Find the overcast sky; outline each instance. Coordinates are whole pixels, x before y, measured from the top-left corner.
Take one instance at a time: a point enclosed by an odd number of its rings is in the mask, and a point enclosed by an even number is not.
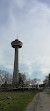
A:
[[[45,75],[46,76],[49,72],[50,74],[50,0],[0,0],[0,68],[5,69],[11,72],[12,74],[13,72],[14,56],[14,50],[11,46],[11,42],[16,39],[18,35],[18,39],[22,41],[23,42],[23,46],[20,50],[19,48],[19,68],[20,72],[24,72],[27,76],[27,77],[32,78],[36,77],[41,79],[43,80]]]

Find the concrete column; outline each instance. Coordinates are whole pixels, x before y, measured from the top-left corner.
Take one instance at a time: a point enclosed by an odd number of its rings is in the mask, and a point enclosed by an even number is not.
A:
[[[19,80],[18,71],[18,49],[21,48],[23,44],[22,43],[22,42],[17,39],[16,40],[11,42],[11,45],[14,49],[15,47],[15,54],[14,61],[14,65],[13,78],[12,85],[14,88],[18,87]]]
[[[18,85],[18,78],[19,80],[18,73],[18,48],[19,47],[15,48],[15,55],[14,62],[14,66],[13,79],[13,87],[17,87]]]

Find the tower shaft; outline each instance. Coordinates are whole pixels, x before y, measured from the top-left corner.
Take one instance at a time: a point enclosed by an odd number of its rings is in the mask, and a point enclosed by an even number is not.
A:
[[[19,80],[18,73],[18,48],[19,47],[15,48],[15,56],[14,61],[14,65],[13,78],[13,86],[16,87],[17,87],[18,83],[18,78]]]

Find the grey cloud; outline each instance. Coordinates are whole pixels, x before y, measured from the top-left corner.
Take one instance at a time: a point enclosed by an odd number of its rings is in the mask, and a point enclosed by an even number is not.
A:
[[[50,0],[38,0],[39,2],[44,3],[49,6],[50,6]]]
[[[12,5],[12,12],[17,20],[17,18],[21,20],[22,20],[26,18],[26,16],[31,8],[34,7],[35,3],[33,0],[29,1],[31,0],[16,0],[18,1],[14,0],[13,0]],[[36,1],[37,0],[35,0],[35,1]]]
[[[1,61],[3,60],[5,63],[4,64],[6,63],[5,67],[10,64],[11,61],[11,64],[13,60],[14,62],[13,56],[14,58],[13,53],[13,49],[10,47],[9,46],[12,39],[13,41],[16,37],[14,39],[13,35],[14,37],[13,33],[17,34],[17,29],[19,29],[21,34],[21,38],[20,39],[22,38],[24,42],[23,45],[24,48],[22,48],[22,54],[23,52],[25,56],[23,56],[23,58],[21,56],[21,61],[22,59],[20,66],[19,67],[19,68],[21,72],[25,72],[27,76],[31,77],[29,74],[29,68],[28,70],[29,65],[27,68],[27,61],[26,62],[26,64],[22,64],[22,60],[24,63],[24,61],[28,59],[31,62],[34,62],[34,63],[32,63],[32,77],[33,77],[37,76],[41,76],[42,74],[41,68],[41,64],[40,64],[42,60],[41,61],[41,57],[43,60],[43,55],[47,55],[47,54],[49,55],[49,50],[48,50],[50,47],[50,38],[49,40],[50,35],[47,34],[50,34],[50,25],[47,21],[49,17],[48,15],[47,17],[47,14],[50,15],[50,10],[46,7],[43,5],[42,8],[40,3],[39,5],[37,4],[35,4],[36,5],[35,8],[32,9],[32,13],[27,16],[27,12],[28,14],[30,10],[34,5],[34,2],[33,1],[35,0],[28,0],[28,1],[26,0],[26,1],[22,8],[20,8],[18,7],[17,9],[17,5],[13,4],[14,3],[14,0],[11,1],[11,3],[10,2],[10,0],[9,1],[7,0],[2,0],[2,1],[0,0],[0,10],[2,10],[2,14],[0,11],[1,17],[0,21],[1,25],[5,25],[4,24],[8,23],[9,16],[11,14],[12,14],[10,22],[11,24],[12,25],[8,24],[7,24],[6,29],[5,27],[2,27],[2,31],[1,29],[0,33],[1,31],[0,36],[1,39],[0,44],[1,42],[0,47],[0,49],[1,50],[2,50],[3,54],[1,52],[0,50],[0,54],[1,57],[2,55],[3,59],[1,59]],[[36,60],[37,56],[41,56],[40,60],[38,60],[38,64],[36,61],[36,64],[34,61],[34,57]],[[39,7],[38,12],[36,8],[36,7]],[[41,11],[40,12],[40,8],[44,9],[43,10]],[[43,61],[43,65],[44,63],[46,61]],[[15,0],[15,2],[16,4],[16,0]],[[13,64],[10,65],[13,66]],[[10,11],[9,9],[10,7]],[[44,10],[44,14],[43,11]],[[3,17],[3,21],[2,19]],[[17,19],[18,17],[18,21]],[[11,22],[12,20],[12,24]],[[44,46],[45,44],[45,48]],[[20,57],[21,55],[22,55],[21,53]],[[49,56],[46,57],[47,58]],[[10,63],[9,61],[10,59]],[[21,3],[21,0],[20,1]],[[46,38],[48,39],[45,39]],[[13,1],[13,3],[12,2]]]
[[[20,64],[19,65],[19,70],[21,70],[23,72],[27,72],[28,70],[28,68],[26,64],[22,63]]]
[[[41,68],[41,64],[39,64],[36,60],[32,65],[32,69],[35,70],[39,70]]]
[[[11,0],[0,0],[0,26],[4,24],[4,25],[7,24],[9,17],[9,12]]]

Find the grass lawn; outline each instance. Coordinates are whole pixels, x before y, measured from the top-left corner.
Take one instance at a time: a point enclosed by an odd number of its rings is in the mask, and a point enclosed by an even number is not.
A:
[[[50,92],[46,93],[50,95]]]
[[[24,111],[27,106],[29,102],[31,102],[36,93],[34,92],[0,92],[0,111]]]

